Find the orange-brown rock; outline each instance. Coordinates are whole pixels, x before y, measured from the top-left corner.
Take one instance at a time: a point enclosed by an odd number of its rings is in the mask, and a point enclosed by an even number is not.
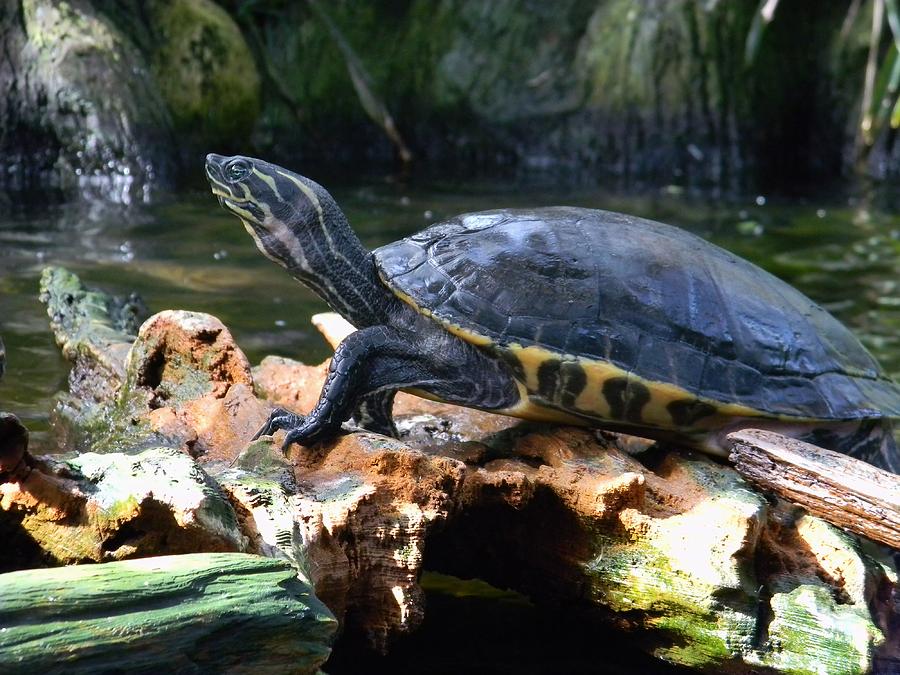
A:
[[[269,409],[254,396],[249,362],[235,343],[228,329],[216,318],[206,314],[180,311],[165,311],[153,316],[144,323],[126,361],[125,399],[139,411],[145,407],[144,417],[151,429],[191,454],[206,459],[233,459],[265,421]]]
[[[251,522],[256,550],[279,551],[297,562],[299,568],[309,576],[318,596],[345,624],[349,631],[363,635],[375,648],[386,649],[391,639],[417,628],[425,612],[419,583],[427,535],[450,516],[466,467],[459,461],[414,450],[400,442],[372,434],[358,433],[342,436],[326,452],[299,450],[292,453],[293,464],[284,462],[278,449],[281,433],[272,441],[259,441],[238,460],[236,467],[216,475],[244,520]],[[290,467],[291,497],[284,496],[285,467]],[[270,483],[260,479],[267,465],[275,468]],[[252,466],[255,470],[251,476],[245,472]]]
[[[285,357],[267,356],[251,371],[256,393],[274,406],[281,407],[300,414],[307,414],[316,404],[330,361],[318,365],[312,366]]]
[[[584,429],[542,427],[466,409],[399,395],[395,410],[404,437],[397,440],[359,431],[311,449],[293,448],[288,459],[278,451],[283,433],[246,445],[272,404],[306,413],[317,400],[326,365],[306,366],[284,359],[267,359],[253,373],[253,386],[265,403],[253,396],[247,363],[220,322],[202,315],[167,312],[146,323],[130,354],[122,397],[106,410],[127,410],[144,445],[154,434],[212,460],[207,466],[229,496],[251,550],[289,559],[346,626],[381,648],[417,625],[424,612],[418,578],[423,568],[482,578],[547,603],[610,617],[660,658],[711,672],[748,672],[766,668],[788,672],[863,672],[873,664],[879,644],[897,642],[897,616],[889,597],[897,581],[888,568],[846,534],[816,518],[772,504],[729,467],[696,454],[654,448],[635,458],[628,453],[647,449],[647,443]],[[334,338],[348,327],[331,326]]]

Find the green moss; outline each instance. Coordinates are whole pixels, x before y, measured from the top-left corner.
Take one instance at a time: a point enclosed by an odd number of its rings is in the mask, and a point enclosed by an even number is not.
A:
[[[316,598],[311,585],[296,578],[294,570],[284,561],[244,554],[204,553],[8,573],[0,577],[5,592],[0,596],[0,671],[7,672],[60,672],[84,674],[103,672],[291,672],[316,673],[327,658],[338,623],[328,609]]]
[[[596,600],[614,611],[643,616],[644,627],[659,633],[654,653],[664,659],[693,667],[719,666],[731,660],[739,660],[741,654],[750,644],[755,628],[755,596],[735,590],[727,604],[717,599],[722,587],[715,584],[704,583],[695,577],[673,568],[667,556],[653,546],[610,540],[604,543],[601,554],[588,565]]]
[[[755,548],[766,521],[766,506],[761,496],[750,491],[734,471],[700,458],[679,457],[673,466],[682,482],[694,481],[703,497],[683,512],[647,521],[647,530],[636,530],[629,539],[599,533],[596,542],[598,555],[586,566],[596,603],[641,624],[646,648],[660,658],[687,666],[718,672],[761,666],[788,673],[863,673],[871,664],[872,649],[883,639],[866,605],[866,579],[877,578],[878,567],[861,552],[854,538],[809,515],[794,522],[798,538],[807,537],[818,547],[847,557],[841,566],[843,577],[840,591],[813,576],[798,579],[795,572],[773,572],[759,581],[755,574],[755,560],[772,552]],[[763,588],[772,599],[769,608],[761,602]]]
[[[384,101],[404,131],[420,116],[435,108],[434,84],[438,64],[454,35],[457,22],[452,3],[417,0],[393,7],[380,3],[363,3],[344,0],[320,4],[329,14],[359,58],[370,77],[373,89]],[[366,115],[355,92],[342,55],[322,23],[309,12],[304,3],[298,3],[280,13],[278,22],[267,22],[265,31],[266,48],[274,74],[300,106],[304,122],[325,138],[334,130],[362,124],[377,131]],[[295,116],[277,104],[265,109],[269,126],[293,128],[297,122]]]
[[[103,513],[104,518],[112,524],[131,518],[138,508],[139,504],[135,496],[130,494],[125,499],[113,502],[104,508]]]
[[[260,82],[253,57],[238,27],[225,11],[210,0],[168,0],[149,3],[149,20],[154,31],[160,39],[151,56],[151,67],[159,88],[170,110],[177,130],[190,133],[190,142],[229,145],[247,137],[252,130],[259,112]]]
[[[22,0],[22,7],[30,42],[49,57],[57,49],[66,45],[76,35],[79,48],[95,50],[108,54],[115,58],[117,50],[121,47],[120,38],[110,25],[96,17],[78,10],[68,2],[49,3],[44,0]]]
[[[813,675],[824,672],[830,675],[849,675],[869,672],[872,664],[872,651],[884,638],[873,623],[865,606],[842,605],[836,602],[831,589],[823,585],[801,585],[789,592],[775,594],[771,601],[773,618],[768,627],[768,637],[760,660],[761,664],[798,675]]]

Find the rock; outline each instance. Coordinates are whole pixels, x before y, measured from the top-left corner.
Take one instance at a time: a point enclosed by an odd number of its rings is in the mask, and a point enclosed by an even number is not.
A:
[[[256,394],[275,405],[302,414],[308,413],[315,406],[327,373],[329,361],[315,366],[310,366],[286,357],[267,356],[252,371],[252,375]]]
[[[315,598],[308,584],[298,580],[287,563],[263,557],[231,553],[207,553],[149,558],[103,564],[14,572],[0,576],[4,592],[0,597],[0,669],[7,673],[39,671],[90,674],[101,672],[201,672],[316,673],[327,658],[337,625],[331,613]]]
[[[807,4],[781,5],[765,31],[755,58],[748,64],[744,56],[756,4],[696,1],[566,0],[550,3],[522,0],[488,3],[472,0],[442,3],[414,0],[400,8],[372,5],[362,12],[352,0],[333,0],[327,10],[372,77],[372,85],[392,109],[399,129],[412,140],[417,156],[442,161],[567,172],[589,168],[661,182],[693,180],[723,184],[755,181],[783,185],[813,174],[839,174],[844,145],[852,145],[867,42],[846,40],[841,31],[846,9],[830,5],[825,12]],[[326,160],[332,157],[391,160],[395,150],[364,114],[346,72],[341,55],[322,23],[301,4],[274,14],[254,13],[264,50],[282,87],[293,95],[293,105],[276,94],[264,108],[263,122],[278,153]],[[302,110],[304,123],[319,133],[290,136],[296,107]],[[869,24],[861,15],[857,25],[868,34]],[[808,157],[806,162],[785,162],[788,157]],[[838,48],[847,59],[828,58]]]
[[[170,310],[153,316],[136,330],[136,299],[123,302],[100,292],[86,289],[74,274],[58,268],[47,268],[42,278],[42,300],[47,304],[53,328],[64,355],[73,361],[69,394],[61,397],[53,416],[60,447],[66,450],[136,452],[163,444],[209,459],[233,459],[268,416],[268,407],[254,396],[249,363],[221,321],[206,314]]]
[[[114,297],[102,292],[86,288],[77,276],[62,268],[49,266],[43,270],[40,283],[40,299],[46,306],[54,336],[63,354],[73,365],[69,378],[69,390],[73,397],[86,401],[99,402],[114,397],[125,378],[124,361],[139,326],[139,316],[143,307],[141,300],[135,295],[125,299]]]
[[[150,31],[156,38],[150,53],[151,70],[173,119],[176,132],[184,137],[186,148],[197,154],[214,146],[235,147],[240,140],[248,138],[254,126],[260,107],[260,82],[253,56],[238,27],[225,10],[210,0],[156,0],[148,3],[146,10]]]
[[[127,358],[125,383],[118,404],[128,408],[132,420],[142,420],[152,431],[193,455],[207,459],[233,459],[265,421],[268,414],[268,408],[254,396],[249,363],[223,324],[216,318],[205,314],[180,311],[165,311],[151,317],[141,328]]]
[[[456,575],[483,578],[503,588],[513,588],[545,602],[587,603],[632,633],[644,648],[667,661],[715,672],[749,672],[754,666],[770,666],[781,672],[820,672],[821,663],[831,664],[825,672],[868,672],[879,644],[897,640],[896,629],[882,612],[890,610],[890,590],[896,581],[851,538],[813,516],[787,517],[750,488],[733,470],[701,456],[675,452],[664,455],[653,471],[613,448],[599,446],[586,431],[560,430],[528,435],[518,441],[515,454],[526,458],[494,461],[466,474],[453,518],[427,542],[426,566]],[[847,579],[833,573],[837,566],[847,571]],[[853,588],[852,595],[842,596],[843,588]]]
[[[26,472],[30,458],[27,452],[28,446],[28,432],[15,415],[10,413],[0,412],[0,477],[7,476],[17,476]]]
[[[0,38],[6,57],[0,65],[0,157],[0,190],[33,191],[45,199],[50,191],[68,197],[100,198],[125,203],[147,200],[155,188],[174,185],[180,163],[192,165],[210,146],[233,147],[252,132],[260,104],[260,87],[254,59],[240,31],[227,12],[210,0],[65,0],[26,0],[4,4],[0,11]]]
[[[39,546],[47,563],[60,564],[100,562],[167,553],[181,553],[205,551],[242,551],[246,545],[246,539],[239,530],[234,511],[216,483],[186,455],[170,448],[154,448],[135,455],[85,453],[64,461],[48,456],[30,459],[28,473],[0,476],[0,515]],[[16,566],[16,561],[4,560],[4,567]]]
[[[123,202],[142,200],[158,181],[170,175],[173,167],[165,149],[173,144],[169,114],[136,47],[89,0],[25,0],[3,4],[0,14],[4,58],[0,70],[2,93],[0,100],[0,156],[4,157],[0,174],[0,188],[39,191],[45,196],[52,187],[72,195],[97,196]]]

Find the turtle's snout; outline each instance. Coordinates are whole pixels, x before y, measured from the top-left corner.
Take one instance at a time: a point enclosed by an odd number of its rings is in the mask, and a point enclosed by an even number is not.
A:
[[[222,172],[222,168],[227,160],[228,158],[223,156],[211,153],[206,156],[205,168],[208,178],[221,180]]]
[[[225,178],[225,168],[230,158],[215,154],[208,154],[206,158],[205,169],[208,181],[210,185],[212,193],[216,196],[221,206],[229,208],[229,201],[237,200],[233,189]]]

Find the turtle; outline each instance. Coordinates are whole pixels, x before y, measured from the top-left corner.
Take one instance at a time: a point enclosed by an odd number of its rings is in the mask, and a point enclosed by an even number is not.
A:
[[[537,421],[595,427],[725,455],[731,450],[726,434],[747,427],[771,429],[899,471],[900,460],[892,433],[892,419],[900,415],[900,389],[849,329],[802,293],[757,266],[681,228],[625,214],[565,206],[525,209],[499,209],[458,215],[374,251],[365,249],[327,189],[310,179],[258,158],[207,155],[207,178],[221,205],[239,218],[261,252],[310,289],[357,328],[337,346],[317,404],[307,416],[276,408],[256,437],[286,430],[282,450],[330,440],[349,419],[363,429],[396,437],[391,405],[399,389],[436,400]]]

